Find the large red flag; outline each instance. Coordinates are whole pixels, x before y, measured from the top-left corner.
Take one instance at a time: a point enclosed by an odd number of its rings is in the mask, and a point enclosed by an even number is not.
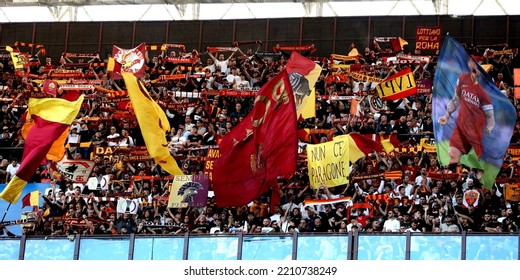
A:
[[[213,174],[213,186],[218,207],[243,206],[269,190],[270,186],[276,185],[276,180],[279,176],[286,177],[292,176],[296,170],[297,150],[297,125],[296,112],[293,94],[289,78],[286,69],[262,87],[255,99],[254,107],[244,120],[235,127],[229,134],[225,136],[220,146],[221,156],[215,162]]]
[[[29,98],[28,111],[28,117],[32,118],[34,124],[27,134],[24,150],[20,167],[18,171],[8,184],[0,195],[0,198],[11,203],[16,203],[22,193],[24,187],[42,162],[54,143],[71,124],[79,112],[84,97],[76,91],[69,91],[61,97],[63,98],[43,98],[39,99],[33,98]]]

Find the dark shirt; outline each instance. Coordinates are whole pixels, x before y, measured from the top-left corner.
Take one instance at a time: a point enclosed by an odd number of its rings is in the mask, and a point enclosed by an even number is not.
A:
[[[119,234],[120,233],[121,233],[122,228],[126,228],[127,229],[127,233],[133,233],[134,231],[135,226],[135,222],[132,218],[128,219],[123,219],[125,218],[121,217],[120,218],[116,220],[115,226]]]
[[[389,123],[383,124],[378,124],[376,128],[376,133],[383,132],[385,134],[390,134],[392,132],[392,128],[390,124]]]
[[[193,142],[197,142],[202,141],[203,137],[201,135],[197,134],[190,134],[188,137],[188,143]],[[191,144],[190,146],[196,146],[192,144]]]

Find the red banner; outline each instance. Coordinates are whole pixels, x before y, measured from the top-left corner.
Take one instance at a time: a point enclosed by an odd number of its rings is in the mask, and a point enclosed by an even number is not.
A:
[[[416,82],[417,94],[422,95],[431,95],[432,93],[433,80],[428,79],[424,79],[422,80],[416,80]]]
[[[426,27],[418,26],[416,29],[416,50],[435,50],[435,51],[440,49],[440,40],[441,30],[440,26],[430,27]]]
[[[113,60],[109,60],[108,66],[107,70],[111,71],[110,76],[113,79],[122,79],[121,72],[128,72],[133,73],[135,77],[140,78],[144,77],[145,69],[145,51],[146,47],[144,43],[141,43],[140,45],[132,49],[122,49],[115,45],[114,44],[112,50]]]
[[[208,149],[207,155],[205,159],[204,170],[204,174],[208,174],[210,180],[210,184],[212,182],[212,178],[214,166],[214,161],[220,157],[220,153],[218,148],[212,148]]]

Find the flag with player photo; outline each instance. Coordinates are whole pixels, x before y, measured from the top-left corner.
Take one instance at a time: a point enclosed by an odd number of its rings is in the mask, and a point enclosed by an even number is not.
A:
[[[485,187],[491,189],[495,179],[503,163],[504,157],[509,146],[517,116],[515,108],[506,96],[496,87],[491,78],[454,38],[448,35],[443,43],[437,65],[434,81],[432,98],[435,142],[437,147],[438,160],[442,166],[454,166],[459,162],[477,170],[477,177]]]

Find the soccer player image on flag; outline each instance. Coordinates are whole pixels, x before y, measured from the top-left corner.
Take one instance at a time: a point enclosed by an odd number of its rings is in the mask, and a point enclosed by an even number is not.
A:
[[[477,170],[477,176],[485,187],[491,187],[502,163],[511,138],[516,118],[515,109],[506,96],[499,91],[487,74],[465,51],[460,44],[451,37],[447,36],[441,50],[434,82],[433,97],[433,118],[437,120],[434,126],[437,149],[440,163],[444,166],[448,165],[451,170],[455,170],[457,164],[462,163]]]

